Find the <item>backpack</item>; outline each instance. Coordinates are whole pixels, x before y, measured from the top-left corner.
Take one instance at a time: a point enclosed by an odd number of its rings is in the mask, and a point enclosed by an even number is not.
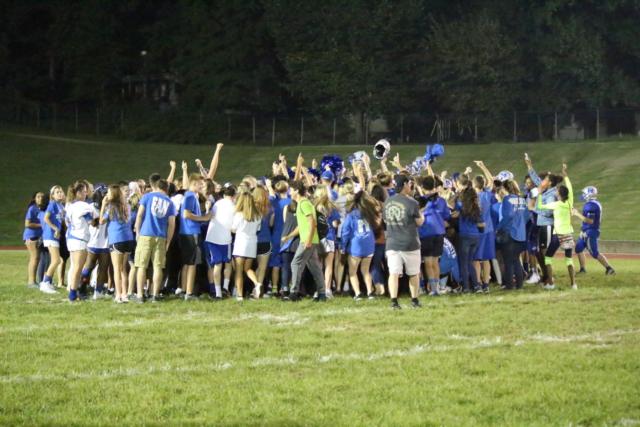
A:
[[[322,213],[320,211],[316,210],[316,216],[317,232],[320,240],[326,237],[328,233],[329,229],[329,227],[326,216]]]

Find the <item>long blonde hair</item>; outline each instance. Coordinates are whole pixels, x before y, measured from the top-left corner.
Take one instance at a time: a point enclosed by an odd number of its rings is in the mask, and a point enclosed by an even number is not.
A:
[[[321,184],[316,187],[314,194],[314,204],[317,210],[326,216],[334,209],[336,209],[335,205],[331,200],[329,196],[329,186]]]
[[[245,220],[251,222],[260,219],[261,217],[260,213],[257,208],[249,187],[243,183],[238,188],[238,196],[236,202],[235,208],[236,212],[242,213]]]
[[[257,186],[257,187],[253,189],[252,194],[256,208],[262,217],[266,216],[269,212],[270,208],[269,196],[268,192],[265,188],[261,186]]]

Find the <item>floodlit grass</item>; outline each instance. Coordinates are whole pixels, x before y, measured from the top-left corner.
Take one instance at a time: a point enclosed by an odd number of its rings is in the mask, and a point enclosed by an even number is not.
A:
[[[423,299],[423,310],[406,309],[392,312],[386,299],[356,303],[343,297],[318,305],[309,301],[286,303],[274,300],[185,303],[174,299],[155,305],[116,305],[107,300],[70,305],[62,295],[50,296],[24,287],[26,252],[3,251],[0,278],[0,425],[122,425],[126,424],[295,425],[626,425],[640,421],[640,307],[636,279],[640,270],[637,261],[613,261],[619,275],[605,278],[601,268],[590,262],[588,275],[579,278],[580,289],[545,292],[532,286],[518,292]],[[567,284],[561,260],[557,260],[558,283]]]
[[[189,160],[190,168],[194,169],[193,159],[200,158],[208,165],[213,147],[154,143],[127,143],[110,140],[94,140],[87,137],[79,142],[65,140],[22,137],[7,133],[0,133],[0,166],[4,185],[0,186],[0,199],[5,203],[0,213],[0,245],[20,244],[27,201],[35,190],[47,191],[54,184],[67,185],[79,178],[86,178],[93,182],[113,182],[117,180],[144,177],[155,171],[165,174],[169,171],[168,160]],[[640,240],[640,228],[636,225],[640,212],[636,199],[639,180],[636,172],[640,166],[640,141],[616,141],[598,142],[507,143],[447,145],[445,156],[436,163],[436,170],[461,171],[474,160],[482,159],[495,174],[504,169],[512,170],[520,179],[524,176],[525,168],[522,158],[524,151],[529,153],[539,171],[548,169],[560,172],[562,161],[567,161],[574,186],[577,192],[586,185],[596,185],[600,192],[604,210],[602,238],[608,240]],[[263,147],[228,145],[223,150],[218,179],[238,181],[246,173],[262,176],[269,173],[271,164],[279,152],[285,153],[292,163],[301,150],[309,161],[314,157],[320,160],[323,154],[337,153],[345,157],[357,150],[372,148],[361,146],[311,146]],[[405,163],[424,153],[425,145],[394,145],[392,150],[401,152],[401,158]]]

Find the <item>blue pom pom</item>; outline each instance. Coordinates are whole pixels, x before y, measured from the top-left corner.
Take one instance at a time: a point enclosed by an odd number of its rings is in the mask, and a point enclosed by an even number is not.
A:
[[[343,161],[339,156],[335,155],[325,155],[321,161],[321,168],[323,172],[327,167],[337,176],[342,172],[343,168]]]
[[[424,159],[428,162],[432,162],[437,158],[443,155],[444,153],[444,149],[443,145],[439,144],[435,144],[433,145],[427,145],[426,151],[424,157]]]

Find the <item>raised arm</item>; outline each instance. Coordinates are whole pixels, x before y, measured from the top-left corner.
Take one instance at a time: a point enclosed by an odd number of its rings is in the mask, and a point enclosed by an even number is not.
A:
[[[524,160],[528,170],[528,173],[533,182],[536,186],[539,186],[541,182],[540,178],[536,172],[533,167],[532,162],[527,152],[524,155]]]
[[[167,178],[167,182],[169,183],[173,183],[175,176],[176,166],[176,162],[172,160],[169,162],[170,168],[170,172]]]
[[[182,161],[182,188],[186,190],[189,186],[188,171],[188,166],[186,161]]]
[[[296,181],[300,179],[302,172],[302,167],[304,163],[304,159],[301,152],[300,154],[299,152],[298,158],[297,156],[296,169],[294,179]]]
[[[212,158],[208,174],[206,175],[208,179],[209,179],[213,180],[216,174],[219,162],[220,157],[220,153],[224,145],[223,143],[217,143],[216,148]]]
[[[476,165],[480,168],[483,173],[485,177],[486,183],[486,187],[490,188],[488,189],[493,189],[493,176],[483,162],[484,161],[474,161]]]

